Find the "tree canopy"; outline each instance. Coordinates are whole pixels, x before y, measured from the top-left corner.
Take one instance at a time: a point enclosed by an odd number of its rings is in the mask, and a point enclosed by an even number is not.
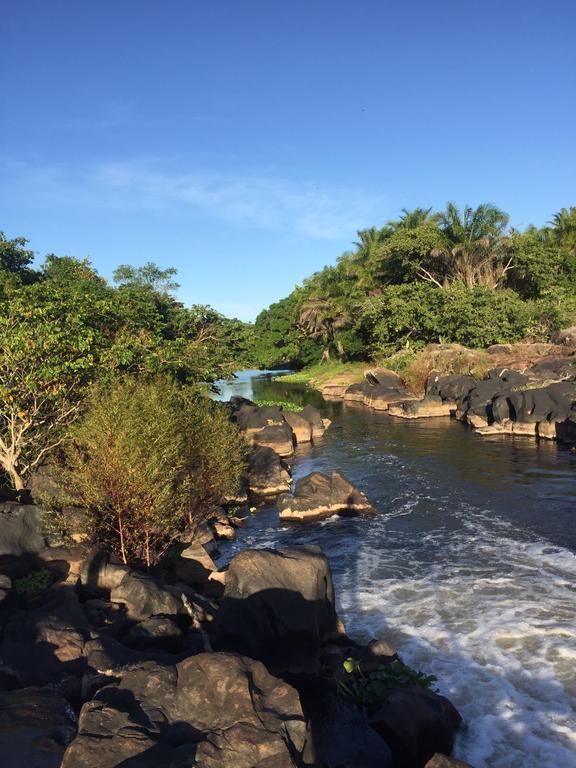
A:
[[[353,249],[344,253],[331,265],[307,278],[286,297],[260,314],[255,324],[257,362],[273,367],[314,364],[335,355],[342,360],[365,359],[387,355],[406,346],[416,348],[430,342],[458,342],[478,347],[497,342],[548,338],[558,327],[576,323],[576,207],[562,208],[544,228],[531,226],[522,232],[510,228],[508,214],[489,202],[475,208],[448,203],[445,210],[435,212],[429,207],[402,210],[397,219],[359,231]]]

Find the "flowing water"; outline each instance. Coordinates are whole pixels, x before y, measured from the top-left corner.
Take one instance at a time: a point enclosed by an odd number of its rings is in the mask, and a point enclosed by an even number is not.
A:
[[[223,393],[317,405],[334,422],[324,437],[313,446],[298,448],[293,464],[294,480],[314,470],[340,470],[367,495],[379,513],[372,519],[332,518],[321,523],[280,525],[276,509],[270,504],[252,515],[236,541],[222,549],[225,561],[243,547],[317,543],[329,557],[337,590],[338,609],[350,635],[362,640],[386,636],[409,664],[437,676],[439,690],[451,699],[465,719],[454,754],[478,768],[576,768],[576,456],[566,448],[524,437],[481,438],[453,419],[405,421],[374,412],[358,404],[325,403],[316,392],[246,372]]]

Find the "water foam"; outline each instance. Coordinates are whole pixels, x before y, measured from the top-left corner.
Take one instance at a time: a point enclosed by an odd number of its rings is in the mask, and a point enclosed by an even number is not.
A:
[[[467,721],[457,741],[455,754],[478,768],[541,768],[545,766],[576,767],[576,676],[573,665],[576,658],[576,556],[570,551],[541,542],[523,541],[502,532],[515,533],[508,524],[486,527],[477,512],[473,520],[467,519],[460,532],[433,531],[425,535],[426,545],[443,551],[428,565],[415,557],[398,573],[398,549],[386,547],[385,527],[386,515],[377,522],[384,529],[369,536],[357,549],[354,565],[338,574],[341,613],[350,632],[364,637],[387,636],[408,663],[438,676],[440,692],[448,695]]]

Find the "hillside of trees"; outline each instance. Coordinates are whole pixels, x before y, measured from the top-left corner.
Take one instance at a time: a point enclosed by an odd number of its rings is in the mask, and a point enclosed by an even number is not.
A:
[[[328,266],[305,280],[286,297],[261,313],[255,321],[255,364],[268,368],[291,367],[299,368],[330,359],[349,360],[382,359],[403,348],[417,350],[429,343],[457,343],[477,348],[496,343],[547,340],[554,331],[576,323],[576,207],[562,208],[545,227],[530,226],[522,233],[510,227],[508,214],[491,204],[461,210],[451,202],[442,213],[425,207],[402,211],[399,218],[382,226],[359,231],[355,248],[341,255],[334,266]]]

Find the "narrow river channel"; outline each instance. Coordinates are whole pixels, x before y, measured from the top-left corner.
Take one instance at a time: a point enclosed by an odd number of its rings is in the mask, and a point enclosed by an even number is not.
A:
[[[467,722],[456,745],[456,755],[478,768],[574,768],[576,764],[576,456],[567,449],[521,437],[481,438],[453,419],[405,421],[371,411],[360,404],[325,403],[317,392],[269,378],[252,370],[222,388],[223,400],[235,394],[270,400],[286,400],[317,405],[334,422],[322,440],[297,450],[293,463],[294,480],[314,470],[340,470],[369,497],[379,514],[373,519],[333,518],[322,523],[280,525],[274,505],[265,506],[250,518],[235,542],[222,548],[223,563],[242,548],[307,543],[319,544],[330,559],[337,590],[339,612],[350,634],[360,640],[386,636],[409,664],[438,676],[438,689],[452,700]]]

